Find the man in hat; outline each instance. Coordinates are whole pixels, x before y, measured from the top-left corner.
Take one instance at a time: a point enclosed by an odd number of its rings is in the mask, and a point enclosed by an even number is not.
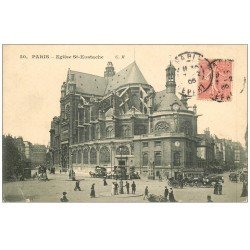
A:
[[[63,192],[63,197],[59,200],[62,202],[68,202],[69,201],[66,196],[67,194],[67,192]]]
[[[136,185],[134,181],[133,182],[131,186],[132,188],[132,194],[135,194],[136,189]]]

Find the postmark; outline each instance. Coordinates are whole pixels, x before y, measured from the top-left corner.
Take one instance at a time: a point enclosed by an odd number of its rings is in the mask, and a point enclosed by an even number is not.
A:
[[[186,95],[190,97],[196,97],[198,94],[197,84],[198,85],[200,81],[206,89],[209,87],[212,81],[213,74],[211,65],[209,61],[200,53],[195,51],[191,52],[192,51],[187,51],[177,55],[175,58],[175,63],[177,67],[176,72],[176,77],[179,84],[177,91],[182,94]]]

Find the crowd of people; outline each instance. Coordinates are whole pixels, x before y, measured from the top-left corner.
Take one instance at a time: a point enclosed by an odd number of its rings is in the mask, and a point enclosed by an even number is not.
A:
[[[113,179],[111,183],[108,183],[106,178],[104,178],[102,182],[104,187],[110,185],[111,190],[110,192],[111,196],[113,196],[125,194],[132,194],[132,195],[136,194],[137,188],[135,181],[118,179],[114,180]],[[174,192],[172,187],[165,186],[165,188],[163,191],[163,195],[159,196],[164,197],[164,201],[175,202],[177,202],[176,198],[175,200]],[[213,194],[216,195],[222,195],[223,193],[223,188],[222,181],[218,180],[214,185]],[[75,181],[75,184],[74,191],[82,191],[81,187],[80,186],[80,180],[76,180],[75,177],[75,172],[73,171],[68,174],[71,176],[69,176],[71,180]],[[154,194],[150,194],[149,187],[150,186],[145,186],[143,194],[138,194],[139,196],[143,196],[143,200],[147,200],[146,199],[150,201],[150,195],[156,196]],[[247,181],[243,181],[243,187],[241,197],[245,197],[248,196],[248,185]],[[90,197],[92,198],[96,198],[95,186],[95,182],[91,185],[90,192]],[[69,200],[66,196],[67,192],[63,192],[63,196],[60,200],[63,202],[67,202]],[[213,202],[212,199],[211,195],[207,195],[207,202]]]

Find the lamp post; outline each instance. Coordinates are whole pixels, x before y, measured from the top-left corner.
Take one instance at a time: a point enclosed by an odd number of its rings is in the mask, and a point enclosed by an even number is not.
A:
[[[119,146],[119,149],[121,157],[120,156],[122,162],[122,150],[123,146]]]

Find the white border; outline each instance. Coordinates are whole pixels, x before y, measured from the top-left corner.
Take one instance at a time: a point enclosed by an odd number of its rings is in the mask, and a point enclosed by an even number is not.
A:
[[[246,248],[249,244],[248,236],[249,228],[249,204],[62,204],[3,204],[0,207],[1,246],[11,249],[31,249],[35,248],[66,249],[128,249],[235,249]],[[1,1],[0,7],[1,43],[133,43],[249,43],[249,32],[247,26],[249,22],[249,10],[247,2],[225,1],[155,1],[87,1],[13,1]]]

